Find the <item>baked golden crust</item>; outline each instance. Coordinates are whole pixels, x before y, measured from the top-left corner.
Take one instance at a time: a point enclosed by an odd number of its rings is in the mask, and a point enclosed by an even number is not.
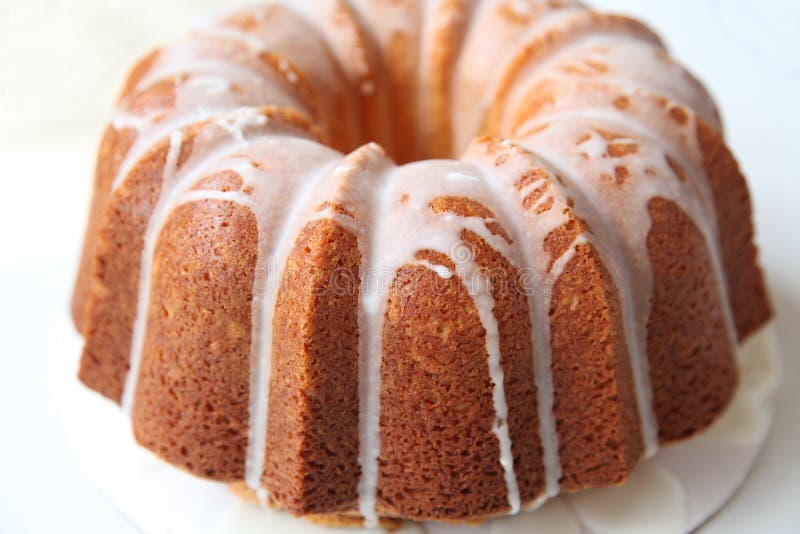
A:
[[[617,290],[604,264],[592,246],[584,244],[579,246],[554,286],[550,313],[555,401],[554,409],[559,439],[559,453],[562,469],[561,489],[570,492],[624,481],[642,457],[643,446],[629,357],[623,334],[623,325]]]
[[[196,475],[223,481],[237,480],[243,477],[247,439],[251,330],[251,308],[252,280],[256,265],[258,232],[255,218],[249,209],[231,202],[207,200],[185,204],[176,208],[165,225],[155,251],[147,331],[132,415],[134,435],[137,441],[166,460]]]
[[[709,426],[728,404],[735,391],[738,379],[735,357],[729,344],[717,342],[726,336],[722,309],[708,251],[698,230],[688,216],[673,203],[656,197],[648,205],[653,225],[648,237],[648,247],[653,267],[653,302],[648,328],[648,355],[653,386],[653,406],[658,418],[660,440],[664,442],[686,438]]]
[[[752,206],[745,179],[736,161],[719,134],[704,121],[698,121],[697,134],[703,156],[705,170],[714,193],[714,206],[719,228],[722,256],[731,306],[740,342],[768,321],[772,314],[764,277],[757,260]]]
[[[425,119],[416,121],[422,145],[416,158],[444,158],[453,154],[451,111],[453,107],[451,86],[455,81],[455,73],[460,52],[475,4],[467,0],[446,0],[438,2],[432,15],[434,27],[429,34],[430,48],[426,69],[421,76],[421,93],[424,99],[420,106],[422,115]]]
[[[308,223],[298,236],[283,273],[276,308],[269,407],[267,457],[263,482],[273,499],[294,515],[329,514],[354,509],[358,500],[357,484],[359,476],[358,391],[359,375],[357,318],[360,256],[355,236],[330,219],[322,219]]]
[[[422,520],[437,517],[466,520],[502,512],[509,509],[502,468],[495,453],[500,445],[490,430],[495,419],[491,395],[491,382],[485,363],[484,333],[466,288],[455,278],[443,279],[429,269],[419,266],[409,266],[400,269],[392,285],[386,317],[382,370],[381,451],[379,509],[390,515]]]

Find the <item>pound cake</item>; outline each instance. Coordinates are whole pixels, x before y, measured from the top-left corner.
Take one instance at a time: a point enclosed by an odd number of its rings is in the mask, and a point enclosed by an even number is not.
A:
[[[597,13],[574,1],[514,0],[305,0],[239,9],[200,24],[193,32],[144,56],[126,79],[100,146],[91,209],[72,307],[75,324],[86,340],[78,377],[130,413],[135,439],[162,459],[198,476],[245,487],[264,502],[320,522],[376,524],[381,518],[473,522],[534,507],[558,493],[619,484],[661,445],[700,433],[722,413],[737,388],[736,346],[768,320],[771,313],[753,239],[752,213],[746,183],[724,141],[718,110],[700,82],[670,58],[657,34],[627,17]]]

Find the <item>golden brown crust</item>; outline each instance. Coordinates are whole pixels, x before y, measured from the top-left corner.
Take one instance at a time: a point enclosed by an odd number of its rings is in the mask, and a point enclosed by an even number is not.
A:
[[[424,266],[406,266],[399,269],[390,290],[385,318],[381,380],[380,455],[379,459],[378,508],[380,514],[419,520],[434,519],[466,520],[508,510],[507,493],[498,454],[499,442],[490,429],[495,419],[483,330],[470,296],[458,278],[444,279]]]
[[[552,288],[550,311],[553,381],[554,385],[554,412],[558,434],[560,460],[562,469],[561,490],[572,492],[592,487],[599,487],[622,483],[642,456],[643,445],[629,356],[624,336],[618,293],[609,273],[591,244],[577,245],[574,255]]]
[[[249,208],[228,201],[205,200],[178,206],[165,224],[155,251],[146,334],[132,415],[134,434],[138,442],[169,462],[198,476],[225,481],[243,478],[247,443],[249,383],[252,321],[251,314],[252,288],[257,256],[258,231],[255,218]]]
[[[132,92],[124,104],[126,111],[133,114],[142,115],[173,109],[175,106],[177,80],[185,81],[186,75],[180,77],[157,81],[151,85],[138,91]]]
[[[726,337],[720,290],[703,236],[692,221],[675,203],[656,196],[647,206],[653,223],[647,239],[653,278],[653,292],[650,317],[647,326],[647,342],[653,397],[653,407],[658,420],[659,435],[662,442],[674,441],[691,436],[711,424],[727,405],[736,389],[738,379],[735,358]]]
[[[385,52],[389,91],[389,106],[392,111],[394,126],[394,149],[392,154],[398,163],[406,163],[414,160],[418,151],[417,144],[416,128],[417,120],[414,110],[418,107],[416,71],[417,67],[415,49],[418,43],[412,41],[409,36],[398,31],[393,35]]]
[[[241,190],[244,185],[244,180],[237,172],[230,170],[226,170],[209,175],[197,181],[191,190],[195,191],[208,190],[213,190],[222,192],[237,191]]]
[[[272,368],[270,387],[266,461],[263,483],[274,500],[293,514],[330,514],[355,508],[358,498],[357,486],[360,474],[358,462],[359,441],[358,400],[359,373],[357,320],[360,258],[356,238],[329,218],[309,222],[300,233],[289,256],[281,281],[273,324]]]
[[[95,170],[95,181],[93,189],[89,214],[71,306],[72,317],[75,325],[79,332],[84,333],[84,314],[91,283],[91,274],[92,264],[95,253],[95,243],[112,184],[125,155],[135,140],[137,134],[131,129],[124,129],[118,130],[109,125],[105,131],[98,153]]]
[[[102,214],[95,239],[83,325],[85,344],[79,371],[79,378],[90,387],[115,401],[120,401],[129,363],[132,329],[137,307],[139,270],[145,230],[150,215],[161,190],[162,172],[169,148],[169,142],[165,140],[155,146],[149,154],[139,162],[129,177],[108,199]]]
[[[429,206],[434,213],[450,212],[465,217],[478,217],[488,220],[484,223],[492,234],[501,236],[507,243],[512,244],[513,242],[507,231],[502,226],[499,222],[495,221],[495,213],[484,205],[473,199],[462,196],[442,196],[434,199],[430,202]]]
[[[161,54],[161,50],[153,50],[140,59],[132,69],[123,85],[116,103],[121,103],[134,91],[146,74],[156,62]]]
[[[380,58],[378,47],[373,36],[369,34],[364,23],[346,0],[333,0],[331,30],[342,43],[338,56],[339,62],[350,80],[352,89],[356,96],[357,108],[364,134],[363,141],[376,141],[391,154],[395,148],[394,130],[391,126],[388,80],[385,68]],[[335,48],[335,44],[330,45]]]
[[[638,113],[637,117],[646,118],[647,126],[657,133],[671,127],[672,121],[677,126],[686,126],[691,116],[696,123],[696,135],[702,155],[705,174],[711,187],[730,302],[735,318],[740,341],[768,321],[772,313],[763,275],[757,261],[757,250],[755,246],[752,209],[745,179],[720,134],[705,121],[686,108],[663,97],[641,90],[625,97],[626,103],[622,110],[616,104],[622,89],[589,81],[567,84],[544,83],[535,87],[514,113],[515,120],[510,130],[514,136],[534,133],[522,129],[529,118],[562,110],[567,102],[574,102],[576,93],[580,95],[580,107],[605,107],[627,113]],[[666,161],[678,179],[685,181],[687,171],[671,154],[665,154]],[[607,132],[607,140],[614,140]]]
[[[727,281],[728,294],[736,325],[739,340],[743,340],[769,320],[772,312],[764,278],[757,260],[751,202],[746,183],[736,161],[717,132],[700,119],[697,126],[698,139],[703,153],[705,169],[713,192],[721,245],[722,258]]]
[[[423,76],[424,84],[422,88],[423,94],[427,95],[423,112],[425,120],[420,121],[423,127],[421,152],[417,157],[421,159],[450,157],[453,153],[451,114],[454,73],[475,3],[463,0],[444,0],[437,3],[433,19],[443,21],[434,29],[428,49],[428,67]]]
[[[519,168],[525,169],[503,179],[513,179],[515,188],[520,191],[542,181],[521,200],[522,208],[535,218],[551,216],[550,210],[559,210],[566,219],[565,223],[551,231],[543,240],[544,252],[549,258],[548,271],[575,246],[575,250],[553,287],[531,288],[527,290],[550,291],[549,321],[554,393],[554,410],[562,470],[561,488],[565,491],[575,491],[587,487],[614,484],[624,479],[642,455],[643,449],[640,424],[618,293],[615,284],[593,245],[574,243],[578,238],[591,232],[569,198],[562,196],[562,184],[537,165],[531,154],[523,149],[503,144],[499,139],[486,138],[475,142],[467,156],[493,166],[498,176]],[[536,203],[547,194],[552,202]],[[536,292],[534,299],[543,297]]]

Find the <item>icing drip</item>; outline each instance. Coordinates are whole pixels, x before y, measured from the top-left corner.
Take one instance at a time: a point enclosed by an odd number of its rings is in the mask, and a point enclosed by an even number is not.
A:
[[[267,438],[269,385],[273,339],[272,332],[274,311],[282,272],[295,237],[299,230],[300,216],[316,186],[324,174],[325,168],[311,174],[302,184],[302,189],[295,194],[293,203],[286,213],[275,244],[269,244],[267,234],[271,230],[264,219],[266,208],[271,210],[276,207],[263,202],[257,211],[259,224],[259,252],[256,274],[264,273],[267,278],[254,281],[253,314],[253,351],[251,356],[250,417],[248,445],[245,469],[245,480],[250,488],[259,491],[263,503],[264,495],[261,479],[264,470]],[[253,186],[263,182],[263,178],[259,181],[252,178],[246,181]],[[276,223],[279,219],[270,222]]]
[[[250,419],[246,465],[246,480],[264,501],[267,495],[259,485],[264,466],[267,420],[267,404],[269,381],[269,355],[272,346],[271,321],[277,290],[269,284],[279,279],[294,236],[298,229],[300,208],[315,187],[315,179],[322,173],[309,172],[337,157],[338,153],[319,144],[299,137],[288,137],[279,133],[282,127],[278,122],[272,125],[262,111],[250,108],[240,108],[205,125],[195,137],[191,154],[178,173],[176,167],[184,135],[182,130],[174,130],[170,135],[170,144],[162,176],[161,192],[147,225],[142,255],[136,317],[133,330],[130,366],[123,394],[123,405],[129,413],[133,403],[146,331],[146,321],[149,304],[149,286],[155,248],[161,229],[177,205],[202,200],[227,200],[250,207],[254,212],[259,230],[257,268],[254,284],[251,371]],[[201,178],[224,170],[234,170],[251,189],[250,193],[217,191],[189,190]],[[250,161],[270,161],[269,171],[260,171]],[[276,224],[281,220],[286,226],[277,238],[271,230]],[[294,204],[285,201],[294,194],[293,186],[302,190],[294,198]],[[270,134],[258,136],[252,134],[267,129],[275,130]],[[305,154],[297,162],[291,154]],[[304,175],[305,186],[297,187]]]
[[[250,125],[260,126],[266,124],[267,119],[264,115],[253,113],[254,109],[243,108],[239,108],[236,113],[230,114],[217,119],[216,124],[227,130],[238,143],[244,145],[246,141],[243,134],[243,128]]]
[[[152,216],[148,222],[148,229],[145,236],[140,271],[136,318],[133,325],[130,362],[122,397],[121,404],[124,411],[130,415],[132,409],[139,372],[149,303],[149,290],[152,259],[156,244],[157,228],[150,228],[155,225],[156,217]],[[175,130],[170,134],[168,151],[162,173],[162,183],[166,185],[174,179],[178,160],[183,142],[183,133],[179,130]]]
[[[266,46],[266,44],[260,37],[256,37],[246,32],[237,30],[232,28],[219,26],[215,21],[206,21],[206,23],[195,29],[194,33],[200,36],[206,35],[207,36],[220,38],[241,43],[249,47],[255,52],[269,52],[270,48]]]
[[[388,290],[380,276],[381,254],[381,239],[387,231],[387,223],[378,216],[387,211],[392,183],[389,179],[389,172],[384,172],[381,177],[368,217],[370,230],[361,256],[367,260],[362,269],[362,284],[359,302],[358,321],[359,327],[359,461],[361,476],[358,486],[359,501],[358,508],[368,528],[377,525],[376,497],[378,481],[378,459],[380,451],[380,369],[382,349],[382,336],[386,301],[384,297]],[[379,278],[373,280],[377,273]]]
[[[433,271],[441,278],[447,280],[452,278],[455,274],[452,270],[447,267],[442,265],[434,264],[426,260],[417,260],[417,263],[424,266]]]
[[[184,204],[206,200],[225,201],[233,202],[237,204],[253,208],[254,205],[250,197],[237,191],[214,191],[195,190],[188,191],[179,196],[175,201],[175,207]]]
[[[514,187],[520,177],[530,170],[531,161],[509,144],[505,144],[507,149],[517,151],[515,158],[509,158],[497,172],[489,168],[481,160],[479,145],[471,147],[465,156],[467,160],[479,162],[493,179],[486,180],[495,189],[495,197],[501,202],[503,218],[509,225],[515,242],[523,244],[519,247],[524,259],[524,265],[532,271],[533,276],[527,278],[529,313],[532,326],[532,340],[539,421],[545,471],[545,497],[558,495],[561,469],[558,453],[558,440],[553,409],[554,398],[552,377],[549,314],[552,287],[573,255],[577,246],[585,241],[585,237],[581,236],[573,242],[568,250],[559,258],[550,258],[543,248],[545,237],[568,220],[560,209],[549,209],[535,215],[539,207],[556,200],[563,205],[564,200],[554,177],[542,163],[541,168],[544,172],[541,177],[521,188]],[[532,192],[549,184],[550,188],[529,209],[524,209],[524,199]],[[540,499],[531,506],[539,506],[545,499]]]
[[[582,192],[575,200],[591,227],[605,227],[606,231],[593,233],[593,240],[619,291],[626,339],[630,356],[646,454],[651,457],[658,449],[658,428],[653,410],[647,351],[647,321],[650,315],[650,300],[652,292],[652,276],[646,240],[652,224],[647,205],[652,198],[663,197],[676,203],[689,215],[705,238],[722,302],[723,319],[730,344],[734,348],[736,337],[721,264],[718,234],[711,192],[702,165],[702,153],[697,145],[694,120],[690,121],[673,142],[653,133],[640,122],[620,113],[592,110],[545,115],[530,123],[528,131],[535,132],[521,141],[560,171],[565,180]],[[603,177],[615,176],[620,165],[624,165],[626,180],[636,181],[634,187],[627,183],[611,185]],[[635,153],[620,157],[607,157],[612,144],[636,147]],[[664,155],[674,154],[689,179],[679,180]],[[602,138],[600,132],[614,132],[614,141]],[[587,142],[576,143],[576,139],[583,139],[589,131]],[[621,208],[627,215],[623,218],[616,216]],[[547,124],[541,131],[536,127]]]
[[[233,138],[236,150],[231,150],[229,156],[217,158],[217,162],[205,170],[204,176],[227,170],[233,170],[244,180],[243,189],[251,192],[189,191],[179,198],[184,201],[203,199],[230,200],[250,207],[255,215],[258,229],[258,250],[252,300],[252,329],[248,440],[245,464],[245,480],[265,504],[267,494],[261,483],[265,465],[268,422],[268,405],[272,347],[275,341],[272,335],[272,323],[279,285],[289,252],[295,239],[308,215],[310,199],[337,153],[318,144],[303,139],[272,136],[259,140],[246,139],[247,143],[242,147],[246,129],[263,125],[267,121],[233,115],[217,122]],[[303,158],[293,158],[292,154],[303,153]],[[263,161],[269,166],[253,165]]]
[[[461,233],[465,228],[473,231],[514,264],[516,255],[505,240],[491,233],[486,226],[487,221],[477,217],[465,217],[447,213],[434,213],[429,207],[434,198],[450,195],[466,195],[491,206],[492,194],[485,185],[485,179],[477,168],[453,161],[431,161],[403,166],[382,174],[371,202],[368,238],[363,256],[367,258],[362,279],[359,325],[362,358],[360,426],[361,445],[359,461],[363,472],[359,485],[359,510],[369,525],[376,522],[377,459],[379,455],[380,371],[383,324],[390,284],[399,268],[409,264],[424,265],[445,279],[457,276],[470,295],[484,330],[489,375],[493,383],[492,400],[496,416],[491,429],[498,441],[498,460],[503,470],[511,513],[516,513],[521,505],[511,449],[511,441],[507,422],[508,412],[504,388],[504,374],[500,362],[499,332],[494,310],[495,303],[487,277],[482,276],[472,254],[461,241]],[[437,251],[450,257],[455,265],[455,270],[414,258],[419,250]]]
[[[181,203],[184,192],[192,183],[206,175],[205,171],[228,152],[239,149],[239,144],[235,138],[222,141],[221,146],[217,146],[219,131],[207,135],[208,146],[203,146],[202,142],[192,150],[192,154],[179,171],[176,167],[185,135],[182,130],[175,130],[170,135],[169,148],[162,173],[160,194],[146,227],[140,264],[136,315],[132,331],[130,361],[122,398],[123,409],[129,414],[132,410],[145,339],[150,296],[150,277],[152,270],[153,258],[160,231],[177,203]],[[255,111],[245,110],[236,114],[256,113]],[[218,126],[212,123],[206,127],[213,129]]]
[[[649,306],[649,295],[638,300],[631,280],[635,275],[638,281],[649,280],[649,274],[637,274],[634,267],[626,262],[622,244],[607,232],[594,232],[587,240],[594,245],[610,272],[615,285],[618,290],[625,337],[630,359],[646,457],[652,456],[658,450],[658,429],[652,406],[652,390],[650,384],[646,347],[646,318],[650,313],[642,307]],[[591,194],[583,191],[578,195],[573,187],[571,193],[580,213],[585,217],[591,227],[609,226],[598,211],[588,206],[598,206]],[[536,145],[536,154],[571,184],[580,182],[582,178],[576,171],[567,165],[555,154],[541,149],[540,145]],[[649,231],[649,221],[646,227]]]
[[[485,278],[479,275],[477,264],[473,261],[456,262],[457,272],[461,272],[460,277],[467,286],[477,308],[480,320],[485,330],[486,344],[490,377],[493,383],[493,390],[492,394],[496,417],[492,429],[500,445],[500,462],[503,469],[510,509],[508,513],[515,514],[520,510],[520,495],[513,463],[513,458],[508,423],[508,406],[506,400],[504,388],[504,373],[500,363],[500,337],[498,323],[493,311],[495,306],[495,301],[491,294],[491,286]]]

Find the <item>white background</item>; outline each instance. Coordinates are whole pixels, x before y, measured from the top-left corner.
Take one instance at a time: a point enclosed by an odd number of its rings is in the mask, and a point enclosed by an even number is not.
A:
[[[184,31],[197,16],[226,3],[209,0],[178,1],[134,0],[0,1],[0,331],[0,532],[134,532],[86,479],[64,442],[52,392],[54,358],[62,357],[54,335],[64,319],[85,220],[95,147],[117,88],[131,62],[149,48]],[[785,359],[776,423],[766,449],[744,489],[703,532],[799,532],[800,526],[800,363],[796,358],[800,342],[800,179],[798,160],[800,156],[800,2],[741,0],[669,1],[597,0],[596,7],[632,14],[646,20],[662,35],[676,57],[704,79],[722,109],[729,141],[749,179],[755,205],[758,237],[772,289]]]

